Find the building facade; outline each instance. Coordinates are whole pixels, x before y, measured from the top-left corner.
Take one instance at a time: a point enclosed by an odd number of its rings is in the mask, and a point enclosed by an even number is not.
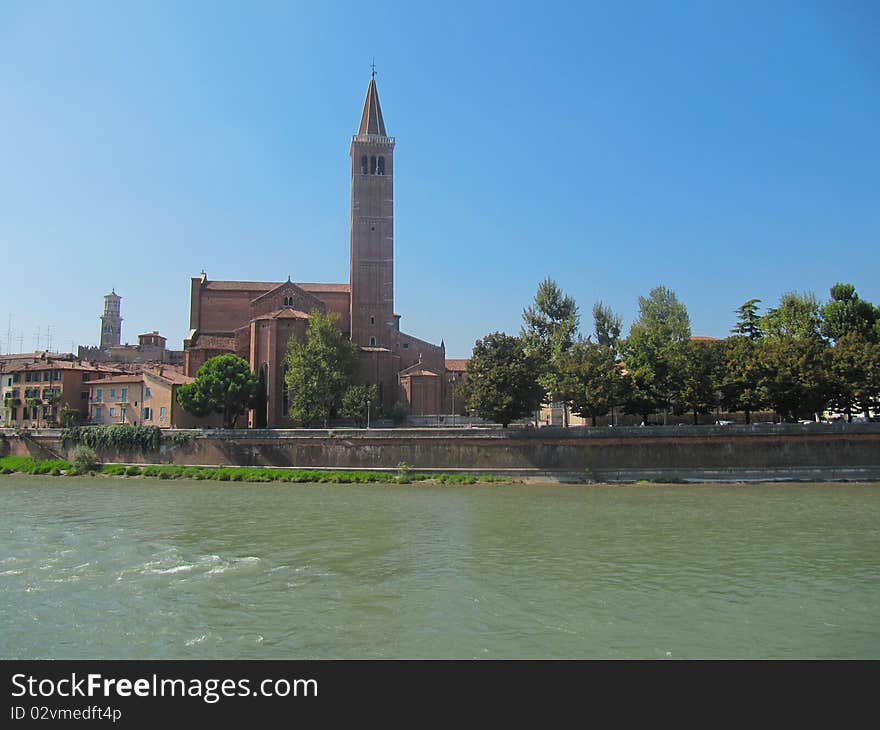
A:
[[[396,403],[403,402],[414,416],[441,412],[445,397],[445,347],[402,332],[394,303],[394,159],[395,139],[387,134],[374,76],[370,78],[357,135],[353,136],[349,147],[351,174],[349,283],[211,281],[205,272],[191,280],[190,331],[184,343],[184,374],[192,377],[209,357],[232,352],[246,359],[266,380],[266,420],[251,414],[250,424],[265,422],[270,427],[292,425],[287,415],[288,396],[284,382],[286,349],[290,338],[304,339],[311,311],[336,312],[344,334],[359,347],[359,382],[377,385],[381,410],[388,414]]]
[[[89,417],[89,381],[115,373],[110,370],[73,360],[55,360],[50,357],[41,357],[31,362],[12,365],[5,368],[0,376],[0,386],[2,390],[2,423],[7,426],[34,427],[48,427],[57,425],[59,412],[66,406],[79,412],[84,421]]]
[[[152,368],[143,368],[140,372],[117,375],[90,381],[88,387],[89,424],[127,424],[168,428],[196,428],[222,425],[222,416],[217,415],[200,418],[187,413],[177,402],[176,391],[180,385],[192,382],[192,378],[183,375],[175,368],[159,366]]]

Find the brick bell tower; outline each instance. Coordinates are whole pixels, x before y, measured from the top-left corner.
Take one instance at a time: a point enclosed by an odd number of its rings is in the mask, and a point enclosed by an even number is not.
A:
[[[352,139],[350,150],[351,162],[351,226],[350,243],[351,341],[360,346],[378,346],[394,350],[397,334],[397,327],[394,314],[393,261],[393,154],[395,139],[387,135],[378,96],[373,68],[358,132]]]
[[[115,289],[109,294],[105,295],[104,311],[101,317],[101,325],[100,348],[103,350],[109,347],[120,345],[121,339],[121,327],[122,321],[120,309],[120,305],[121,297],[115,293]]]

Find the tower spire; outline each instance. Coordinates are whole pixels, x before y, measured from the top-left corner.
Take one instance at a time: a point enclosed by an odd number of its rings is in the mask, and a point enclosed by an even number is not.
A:
[[[369,135],[374,135],[386,137],[387,135],[378,95],[375,79],[375,63],[372,68],[371,77],[368,87],[358,133],[358,136]]]

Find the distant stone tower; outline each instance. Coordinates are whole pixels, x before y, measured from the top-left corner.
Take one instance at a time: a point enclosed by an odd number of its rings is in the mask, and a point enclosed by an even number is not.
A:
[[[105,295],[104,313],[101,317],[101,326],[100,349],[104,350],[112,346],[116,346],[120,345],[121,339],[121,327],[122,319],[120,315],[120,305],[121,297],[112,290],[110,294]]]
[[[373,72],[369,84],[359,128],[351,143],[351,230],[350,241],[351,341],[360,346],[376,346],[394,349],[397,327],[394,315],[393,260],[393,162],[394,138],[387,136]]]

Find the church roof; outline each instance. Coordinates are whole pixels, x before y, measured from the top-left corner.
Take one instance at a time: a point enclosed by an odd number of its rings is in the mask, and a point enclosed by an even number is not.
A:
[[[217,280],[207,280],[203,286],[208,289],[223,291],[255,291],[266,292],[278,287],[284,282],[227,281]],[[304,283],[294,282],[297,286],[305,291],[313,293],[326,292],[337,292],[348,293],[351,285],[340,283]]]
[[[431,371],[427,369],[420,359],[419,361],[398,372],[400,377],[411,376],[428,376],[439,377],[439,374]]]
[[[422,369],[418,370],[406,372],[405,371],[400,373],[401,378],[402,377],[429,376],[430,377],[439,377],[436,373],[426,370]]]
[[[375,78],[371,78],[369,84],[366,96],[360,124],[358,132],[358,136],[369,135],[387,136],[376,87]]]
[[[309,314],[301,311],[289,308],[282,308],[266,314],[255,317],[253,321],[268,319],[309,319]]]
[[[280,285],[280,282],[265,282],[243,281],[227,281],[207,280],[204,285],[205,288],[215,290],[257,291],[267,291]]]
[[[296,283],[300,288],[308,292],[315,293],[329,293],[333,292],[348,293],[350,292],[350,284],[340,283]]]

